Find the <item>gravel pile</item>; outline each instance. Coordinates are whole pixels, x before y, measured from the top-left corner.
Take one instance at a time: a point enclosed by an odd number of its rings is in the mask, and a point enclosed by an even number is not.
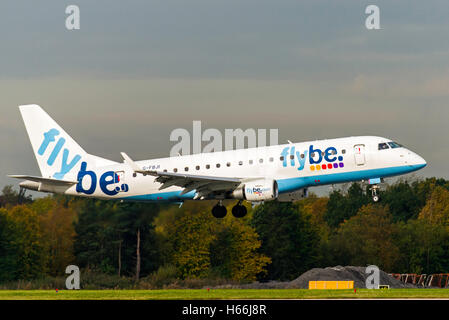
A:
[[[317,268],[309,270],[296,279],[290,282],[287,288],[307,289],[308,287],[309,281],[354,281],[354,288],[366,288],[366,279],[370,274],[365,273],[366,267],[344,266],[335,266],[337,267]],[[380,285],[389,285],[390,288],[415,288],[417,287],[411,284],[406,284],[390,276],[382,270],[379,271],[380,281]]]
[[[335,266],[337,267],[317,268],[309,270],[293,281],[287,282],[272,281],[268,282],[257,282],[241,285],[223,285],[214,288],[258,289],[308,289],[309,281],[354,281],[354,288],[366,288],[366,278],[370,275],[365,273],[366,267],[346,266]],[[380,281],[380,285],[389,285],[390,288],[416,288],[418,287],[411,284],[406,284],[390,276],[382,270],[379,271]]]

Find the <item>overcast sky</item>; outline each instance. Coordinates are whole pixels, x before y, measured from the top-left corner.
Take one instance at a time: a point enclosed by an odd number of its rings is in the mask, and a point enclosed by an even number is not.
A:
[[[449,156],[449,1],[318,1],[213,0],[107,1],[11,1],[0,1],[0,148],[0,186],[18,183],[5,174],[40,174],[17,107],[17,105],[33,103],[40,104],[87,152],[121,162],[120,151],[124,151],[137,160],[167,156],[174,143],[169,140],[170,132],[177,127],[192,130],[192,120],[201,120],[204,128],[279,128],[279,143],[356,135],[378,135],[395,139],[424,157],[429,165],[417,175],[449,178],[445,163]],[[65,28],[65,7],[77,4],[81,12],[81,30],[69,31]],[[368,4],[379,5],[381,30],[367,30],[365,9]]]

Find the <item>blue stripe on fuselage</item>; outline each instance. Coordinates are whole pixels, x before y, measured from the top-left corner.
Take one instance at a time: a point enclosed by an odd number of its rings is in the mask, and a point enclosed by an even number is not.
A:
[[[153,202],[151,201],[164,202],[177,202],[187,200],[192,200],[196,193],[195,191],[191,191],[183,195],[180,195],[182,191],[173,191],[171,192],[165,192],[149,194],[133,196],[126,197],[120,198],[120,200],[131,201],[146,201]]]
[[[281,179],[277,180],[279,192],[281,193],[294,191],[306,187],[354,181],[361,180],[366,180],[372,178],[389,177],[403,174],[415,171],[423,168],[425,164],[420,165],[415,165],[401,166],[385,168],[336,173],[327,173],[319,175]],[[120,198],[121,200],[134,201],[163,201],[174,202],[186,200],[191,200],[194,196],[196,192],[194,190],[183,195],[180,195],[182,191],[173,191],[171,192],[165,192],[127,197]]]
[[[286,192],[291,192],[298,189],[311,186],[325,185],[329,184],[349,182],[351,181],[366,180],[372,178],[389,177],[404,174],[418,170],[426,166],[424,165],[417,165],[401,166],[385,168],[338,173],[324,174],[312,176],[283,179],[277,180],[279,192],[281,193]]]

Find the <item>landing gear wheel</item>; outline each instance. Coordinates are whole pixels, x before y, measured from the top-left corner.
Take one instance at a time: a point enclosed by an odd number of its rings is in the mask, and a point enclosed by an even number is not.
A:
[[[241,202],[240,202],[232,208],[232,213],[235,218],[240,218],[244,217],[247,213],[247,210],[245,206],[241,205]]]
[[[220,203],[216,205],[212,208],[212,215],[216,218],[220,218],[220,219],[225,217],[227,213],[227,208]]]
[[[374,202],[378,202],[379,200],[379,196],[375,195],[374,197],[373,195],[373,200]]]

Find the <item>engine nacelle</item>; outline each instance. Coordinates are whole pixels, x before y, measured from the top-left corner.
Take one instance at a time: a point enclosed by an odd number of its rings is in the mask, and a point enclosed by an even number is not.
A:
[[[308,196],[308,192],[307,188],[304,188],[293,192],[283,193],[279,195],[278,200],[278,201],[283,202],[292,202],[294,201],[303,199],[307,197]]]
[[[278,186],[276,181],[272,179],[261,179],[259,180],[249,181],[242,186],[235,190],[232,194],[233,198],[239,199],[243,199],[249,201],[255,201],[253,202],[275,200],[278,196]]]

